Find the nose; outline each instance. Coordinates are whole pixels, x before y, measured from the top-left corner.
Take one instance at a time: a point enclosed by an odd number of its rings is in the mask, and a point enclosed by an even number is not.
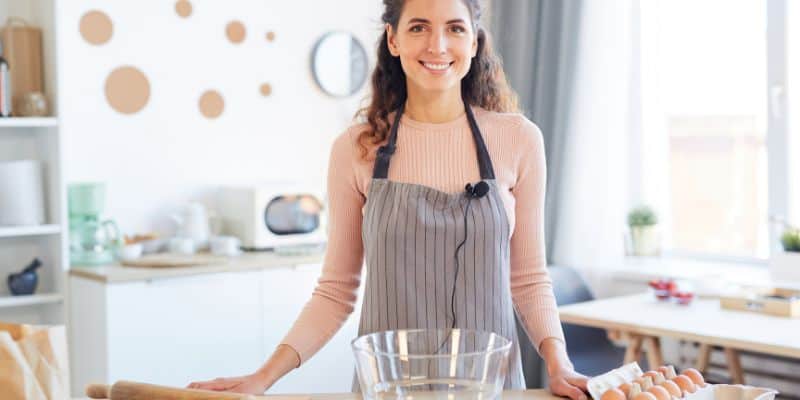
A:
[[[447,47],[447,40],[446,35],[442,32],[436,32],[430,36],[428,50],[429,53],[438,55],[446,53]]]

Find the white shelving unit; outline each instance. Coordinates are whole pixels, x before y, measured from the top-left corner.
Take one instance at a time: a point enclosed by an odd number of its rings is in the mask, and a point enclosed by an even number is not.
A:
[[[0,25],[10,16],[20,17],[42,30],[42,52],[44,93],[48,101],[51,117],[20,117],[0,118],[0,162],[27,159],[39,161],[43,164],[46,224],[38,226],[0,226],[0,321],[55,324],[65,322],[65,311],[63,306],[66,270],[68,265],[65,187],[62,176],[62,155],[58,116],[56,69],[56,24],[55,13],[57,0],[0,0]],[[42,262],[42,267],[38,269],[39,281],[36,291],[32,295],[12,296],[6,284],[6,275],[21,270],[36,257]]]

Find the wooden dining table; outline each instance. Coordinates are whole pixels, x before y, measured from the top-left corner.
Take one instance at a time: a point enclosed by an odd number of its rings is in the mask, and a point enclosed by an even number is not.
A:
[[[719,299],[709,298],[698,298],[688,305],[659,301],[650,293],[639,294],[588,301],[559,307],[561,322],[606,329],[612,339],[623,339],[626,344],[625,363],[639,360],[644,353],[650,366],[664,365],[660,341],[661,336],[700,343],[700,350],[695,367],[702,373],[707,370],[712,346],[722,348],[726,358],[726,363],[733,383],[745,384],[739,356],[741,350],[800,359],[800,319],[773,316],[751,312],[721,309]]]

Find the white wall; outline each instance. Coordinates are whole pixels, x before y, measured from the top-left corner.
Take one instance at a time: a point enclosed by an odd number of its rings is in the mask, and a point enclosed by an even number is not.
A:
[[[310,53],[316,40],[327,31],[342,30],[354,33],[365,46],[372,66],[379,29],[380,2],[372,0],[309,1],[191,0],[193,12],[189,18],[180,18],[174,10],[175,1],[151,0],[135,1],[55,0],[57,9],[59,102],[66,182],[103,181],[108,183],[107,214],[117,220],[125,233],[155,230],[167,232],[173,228],[164,216],[188,200],[200,200],[212,205],[216,185],[283,179],[306,179],[323,186],[331,141],[351,123],[351,118],[367,91],[366,84],[358,94],[345,99],[331,98],[318,89],[310,73]],[[108,72],[121,65],[136,65],[150,80],[151,96],[146,108],[131,116],[114,111],[105,100],[104,85]],[[111,41],[98,47],[85,42],[79,32],[79,20],[85,12],[95,9],[105,12],[115,25]],[[198,110],[199,95],[207,89],[218,89],[225,98],[225,112],[216,120],[205,119]],[[225,35],[225,25],[232,20],[241,20],[247,29],[247,39],[237,46],[229,42]],[[271,97],[261,97],[258,85],[269,81],[273,89]],[[275,31],[276,41],[269,43],[264,37],[267,31]]]

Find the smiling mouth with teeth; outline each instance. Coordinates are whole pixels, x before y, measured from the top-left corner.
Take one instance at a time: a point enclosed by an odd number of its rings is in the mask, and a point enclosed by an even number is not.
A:
[[[421,61],[420,60],[420,64],[421,64],[425,67],[432,70],[444,70],[450,67],[453,63],[453,62],[443,64],[441,63],[429,63]]]

